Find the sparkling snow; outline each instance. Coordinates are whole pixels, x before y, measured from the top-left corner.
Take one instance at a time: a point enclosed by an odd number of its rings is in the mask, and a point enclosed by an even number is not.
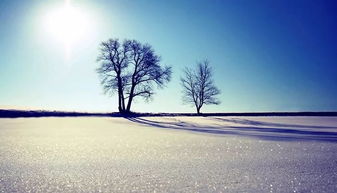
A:
[[[337,192],[337,117],[162,117],[114,118],[79,117],[77,118],[34,118],[0,119],[0,192]]]

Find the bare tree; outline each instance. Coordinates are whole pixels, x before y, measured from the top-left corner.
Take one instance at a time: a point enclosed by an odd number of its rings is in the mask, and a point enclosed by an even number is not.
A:
[[[208,60],[204,60],[203,62],[197,63],[196,69],[185,68],[183,77],[181,77],[181,84],[183,88],[183,101],[187,103],[191,103],[195,105],[198,114],[200,114],[200,110],[204,104],[208,105],[209,104],[220,104],[220,101],[215,96],[220,94],[220,90],[215,86],[212,77],[212,71],[210,66]]]
[[[154,95],[154,86],[157,85],[160,89],[170,80],[171,74],[171,67],[164,67],[160,65],[160,58],[154,51],[150,45],[146,44],[142,44],[135,40],[125,40],[121,46],[118,39],[111,39],[105,42],[102,42],[98,60],[101,64],[97,71],[100,74],[101,80],[105,93],[114,93],[117,89],[118,95],[119,106],[118,108],[121,113],[131,113],[131,106],[134,98],[138,96],[145,98],[147,101]],[[127,105],[125,104],[127,99]]]

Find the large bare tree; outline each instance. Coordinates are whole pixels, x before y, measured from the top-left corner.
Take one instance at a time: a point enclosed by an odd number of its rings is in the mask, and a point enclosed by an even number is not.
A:
[[[198,114],[200,114],[200,110],[205,103],[205,105],[214,104],[220,104],[220,100],[215,97],[220,94],[220,90],[215,86],[212,77],[212,70],[207,59],[202,62],[197,63],[196,69],[190,68],[185,68],[184,73],[182,78],[181,76],[181,84],[183,88],[183,102],[190,103],[194,104]]]
[[[105,93],[109,93],[114,94],[117,90],[118,96],[119,106],[118,108],[121,113],[131,113],[131,106],[134,98],[139,96],[144,98],[148,101],[154,94],[154,86],[161,88],[170,80],[171,74],[171,67],[160,65],[160,57],[156,55],[152,47],[147,44],[142,44],[135,40],[126,40],[121,44],[118,39],[110,39],[101,43],[100,54],[97,60],[100,62],[100,66],[97,70],[100,76]]]

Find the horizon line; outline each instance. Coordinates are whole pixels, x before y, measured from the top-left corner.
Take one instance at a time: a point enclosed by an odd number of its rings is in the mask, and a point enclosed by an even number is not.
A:
[[[32,110],[24,110],[4,109],[0,109],[0,118],[9,118],[32,117],[82,117],[86,116],[103,117],[118,117],[141,116],[337,116],[337,111],[294,111],[264,112],[225,112],[203,113],[199,114],[195,113],[185,113],[163,112],[158,113],[144,112],[132,112],[129,114],[124,114],[117,112],[90,112],[68,111],[64,111]]]

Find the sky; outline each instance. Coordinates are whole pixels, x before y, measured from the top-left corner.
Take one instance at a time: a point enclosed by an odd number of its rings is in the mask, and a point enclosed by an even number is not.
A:
[[[247,0],[229,1],[221,0],[169,1],[147,0],[43,0],[1,0],[0,5],[0,108],[106,112],[117,111],[117,97],[105,95],[95,69],[100,65],[96,61],[99,51],[99,43],[110,38],[135,39],[143,43],[149,43],[161,57],[163,65],[169,65],[173,67],[172,81],[163,89],[157,89],[152,101],[146,103],[140,98],[135,101],[131,110],[139,112],[195,112],[194,106],[182,102],[182,89],[179,82],[184,67],[192,67],[199,61],[208,59],[213,69],[215,85],[221,90],[221,104],[204,106],[201,112],[251,112],[274,111],[337,111],[337,5],[332,1],[300,0],[289,1],[279,0],[272,1],[266,0],[257,1]],[[66,4],[71,6],[77,13],[60,16],[60,11]]]

